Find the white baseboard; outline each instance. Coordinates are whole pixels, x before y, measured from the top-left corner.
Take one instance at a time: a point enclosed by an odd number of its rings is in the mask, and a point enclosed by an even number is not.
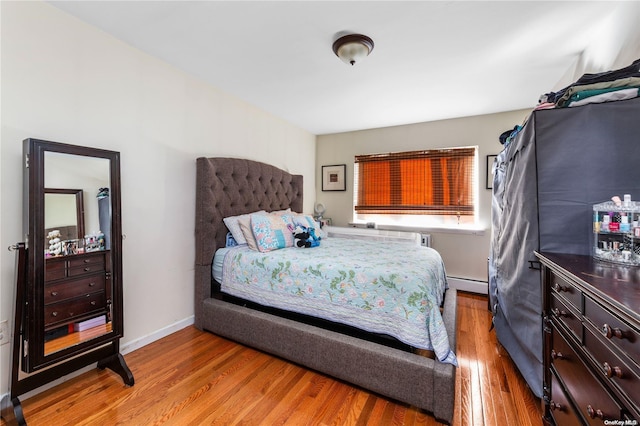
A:
[[[181,320],[147,335],[127,343],[121,344],[120,351],[123,355],[134,351],[153,342],[158,340],[186,327],[194,324],[194,315]],[[95,364],[86,366],[67,375],[59,378],[38,388],[19,396],[22,401],[47,390],[82,374],[95,368]],[[6,394],[2,394],[0,398],[4,398]]]
[[[455,277],[446,277],[450,288],[455,288],[458,290],[476,293],[484,294],[488,294],[488,284],[487,282]]]
[[[139,338],[129,342],[121,343],[120,350],[123,355],[134,351],[153,342],[165,337],[186,327],[194,324],[194,316],[191,316],[176,322],[145,336]]]

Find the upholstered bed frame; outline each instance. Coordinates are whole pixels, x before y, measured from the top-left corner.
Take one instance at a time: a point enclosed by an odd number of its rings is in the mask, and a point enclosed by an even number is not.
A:
[[[448,423],[452,421],[454,402],[455,367],[427,357],[313,325],[257,310],[224,300],[213,290],[211,269],[213,256],[217,248],[224,246],[227,229],[222,221],[224,217],[248,213],[262,209],[268,211],[290,208],[298,213],[303,211],[303,180],[301,175],[292,175],[271,165],[243,159],[221,158],[197,158],[196,206],[195,319],[196,327],[283,358],[432,413],[437,418]],[[456,291],[449,289],[445,298],[443,315],[452,350],[456,350]]]

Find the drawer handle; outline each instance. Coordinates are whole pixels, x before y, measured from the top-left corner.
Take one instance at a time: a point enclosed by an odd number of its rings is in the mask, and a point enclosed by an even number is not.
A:
[[[564,287],[560,285],[560,284],[556,282],[553,287],[556,292],[568,292],[570,289],[570,287]]]
[[[552,411],[558,409],[556,410],[563,411],[563,407],[562,404],[554,402],[553,400],[550,401],[550,405],[549,407]]]
[[[91,267],[88,267],[84,268],[84,271],[87,272],[91,270]]]
[[[55,317],[59,314],[56,312],[52,312],[51,316],[52,315],[54,317]]]
[[[90,262],[90,260],[88,259],[84,259],[83,261],[85,264]]]
[[[619,378],[623,378],[623,373],[621,368],[617,366],[615,366],[611,367],[611,366],[608,362],[604,362],[603,365],[603,369],[606,376],[610,378],[614,376]]]
[[[551,354],[552,359],[564,359],[564,357],[562,353],[560,352],[556,352],[554,349],[553,351],[552,349]]]
[[[51,291],[51,296],[55,297],[56,296],[58,295],[58,292],[54,291],[52,293]]]
[[[570,317],[569,313],[566,311],[562,311],[558,308],[553,308],[552,311],[555,316],[560,318],[561,317]]]
[[[92,287],[96,285],[95,282],[92,282],[88,284],[90,285],[88,286]]]
[[[69,317],[75,316],[74,315],[74,313],[73,312],[69,312]]]
[[[97,305],[96,304],[96,301],[92,301],[89,303],[93,306]]]
[[[593,419],[597,417],[604,420],[604,416],[603,412],[599,409],[595,409],[590,405],[588,405],[587,408],[587,413],[589,416],[589,417]]]
[[[605,323],[602,327],[601,331],[603,335],[607,338],[611,339],[612,337],[616,337],[620,339],[621,339],[625,338],[624,333],[621,329],[617,328],[613,328],[609,325]]]

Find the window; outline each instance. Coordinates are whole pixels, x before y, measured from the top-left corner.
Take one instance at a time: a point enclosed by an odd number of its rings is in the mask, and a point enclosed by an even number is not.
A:
[[[354,198],[356,214],[403,214],[473,216],[475,213],[476,157],[477,148],[473,147],[457,148],[379,154],[359,155],[355,157],[354,178],[355,191]]]

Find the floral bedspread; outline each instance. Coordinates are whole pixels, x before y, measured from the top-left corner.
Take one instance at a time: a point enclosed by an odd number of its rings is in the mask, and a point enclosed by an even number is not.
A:
[[[326,238],[315,248],[286,248],[266,253],[250,250],[246,245],[230,248],[224,258],[221,288],[223,292],[265,305],[314,316],[357,327],[370,332],[386,334],[416,348],[432,350],[440,361],[457,365],[455,354],[450,348],[447,334],[439,309],[447,286],[445,269],[440,255],[434,249],[402,243],[355,240],[340,238]]]

